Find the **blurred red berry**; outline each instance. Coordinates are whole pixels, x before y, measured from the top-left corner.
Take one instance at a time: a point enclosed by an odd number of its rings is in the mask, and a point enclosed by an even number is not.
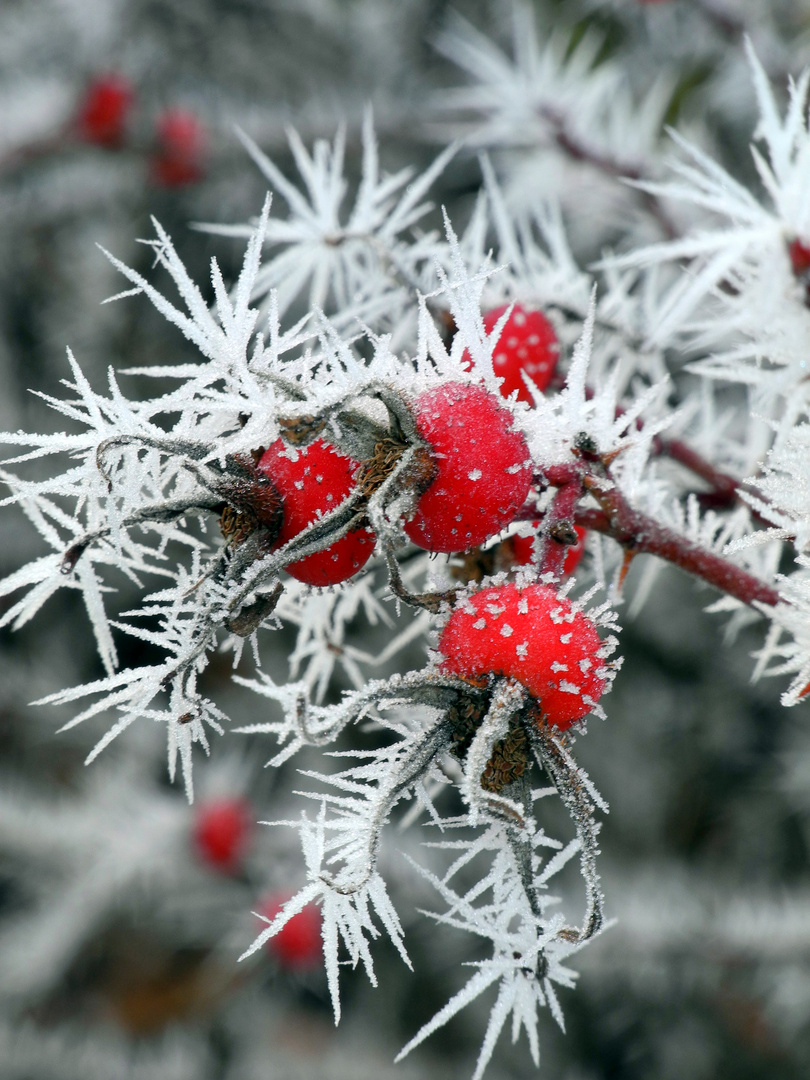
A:
[[[798,278],[810,272],[810,246],[804,244],[799,239],[795,239],[788,244],[788,252],[793,272]]]
[[[81,138],[88,142],[107,147],[116,147],[122,143],[126,126],[134,99],[134,91],[129,81],[116,73],[95,78],[87,87],[77,114],[77,127]]]
[[[206,135],[204,126],[196,115],[187,109],[171,108],[162,113],[156,121],[156,134],[158,146],[151,163],[154,180],[163,187],[179,187],[198,181],[203,177],[206,152]]]
[[[238,798],[225,798],[201,804],[197,809],[193,830],[195,846],[202,860],[212,868],[225,873],[231,873],[237,870],[245,853],[253,825],[253,817],[247,802]]]
[[[500,387],[501,396],[508,397],[516,390],[518,399],[533,405],[533,398],[522,377],[523,371],[539,390],[545,390],[553,377],[559,357],[559,343],[553,326],[542,312],[525,308],[516,303],[503,328],[493,353],[493,368],[495,376],[503,380]],[[489,335],[508,308],[507,304],[484,313],[483,319],[485,329]],[[465,352],[463,359],[470,361],[469,353]]]
[[[280,931],[267,941],[266,947],[286,970],[301,970],[310,969],[321,965],[323,961],[322,940],[322,917],[319,907],[314,904],[308,904],[288,921]],[[272,920],[290,898],[292,894],[285,892],[280,892],[269,895],[259,908],[259,913],[268,920]]]

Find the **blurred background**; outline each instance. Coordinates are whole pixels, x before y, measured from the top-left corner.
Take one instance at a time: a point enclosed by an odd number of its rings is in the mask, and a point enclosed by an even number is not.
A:
[[[485,0],[1,0],[0,16],[0,428],[62,428],[39,395],[58,395],[69,345],[92,384],[103,386],[107,369],[192,357],[191,346],[140,297],[100,306],[124,287],[98,244],[148,277],[152,271],[150,214],[165,226],[195,280],[205,283],[212,254],[232,281],[244,244],[190,227],[194,222],[241,223],[259,211],[267,186],[233,131],[237,124],[291,177],[296,174],[284,127],[294,125],[307,146],[347,125],[347,175],[358,176],[362,110],[371,101],[384,169],[429,165],[448,136],[470,140],[439,179],[433,197],[463,226],[481,181],[475,150],[488,148],[511,201],[559,195],[576,256],[584,265],[627,235],[655,238],[660,224],[637,215],[610,169],[594,170],[548,130],[488,123],[493,117],[453,111],[450,90],[471,80],[453,59],[463,17],[509,58],[512,5]],[[242,966],[234,962],[260,927],[251,910],[271,912],[302,879],[296,835],[252,823],[294,816],[295,767],[263,771],[269,744],[226,735],[198,770],[195,806],[167,781],[162,730],[133,729],[87,769],[82,761],[104,729],[102,720],[56,735],[70,715],[29,702],[101,674],[82,606],[63,590],[35,623],[3,633],[0,657],[0,1076],[5,1080],[261,1080],[279,1077],[462,1077],[471,1074],[491,1002],[468,1010],[396,1067],[394,1054],[467,978],[458,963],[476,958],[469,941],[417,914],[435,903],[400,854],[404,839],[391,847],[388,870],[415,970],[408,972],[389,947],[377,953],[379,990],[346,973],[343,1024],[333,1027],[317,947],[317,914],[302,918],[295,931]],[[613,927],[581,955],[579,989],[565,994],[566,1035],[546,1016],[541,1072],[559,1080],[806,1079],[810,1057],[810,736],[803,710],[782,711],[777,683],[750,684],[756,626],[726,645],[705,593],[668,570],[621,638],[625,666],[607,702],[608,721],[593,721],[577,755],[612,806],[602,832],[602,868]],[[753,171],[746,146],[756,114],[742,50],[746,33],[778,85],[810,60],[810,5],[804,0],[561,0],[532,4],[540,45],[553,40],[562,58],[587,41],[593,69],[609,64],[635,101],[658,95],[657,121],[646,131],[592,132],[610,162],[653,175],[668,152],[664,124],[676,124],[745,178]],[[28,557],[36,534],[17,509],[0,519],[0,569],[8,575]],[[261,720],[255,698],[230,685],[227,662],[209,669],[207,691],[239,723]],[[502,1043],[488,1072],[492,1079],[532,1075],[527,1047]],[[360,647],[369,629],[359,621],[352,634]],[[548,107],[560,105],[549,81]]]

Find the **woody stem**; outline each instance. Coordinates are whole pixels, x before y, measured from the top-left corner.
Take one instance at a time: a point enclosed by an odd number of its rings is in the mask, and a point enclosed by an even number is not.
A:
[[[576,524],[610,537],[620,544],[629,555],[650,554],[668,561],[725,593],[751,606],[762,604],[774,607],[780,602],[778,590],[721,556],[704,548],[631,506],[602,465],[596,473],[584,462],[573,462],[569,464],[550,467],[542,476],[551,486],[562,487],[578,477],[583,486],[598,502],[599,509],[577,508],[574,517]]]

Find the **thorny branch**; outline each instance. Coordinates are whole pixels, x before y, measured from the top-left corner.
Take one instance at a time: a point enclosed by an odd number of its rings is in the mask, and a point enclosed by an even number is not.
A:
[[[640,554],[651,554],[670,562],[749,606],[764,604],[774,608],[781,600],[777,590],[727,559],[704,548],[631,506],[611,476],[609,464],[593,452],[578,461],[549,467],[539,473],[540,481],[559,488],[579,482],[583,494],[590,494],[599,505],[599,510],[578,506],[575,511],[576,524],[608,536],[623,547],[628,559]]]

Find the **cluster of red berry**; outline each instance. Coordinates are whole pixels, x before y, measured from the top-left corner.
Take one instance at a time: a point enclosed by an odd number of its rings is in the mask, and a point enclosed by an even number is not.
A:
[[[418,490],[412,514],[403,527],[412,542],[428,551],[448,553],[468,550],[486,542],[510,524],[524,504],[532,482],[531,462],[525,439],[514,427],[512,414],[480,385],[459,382],[444,384],[420,394],[410,405],[416,431],[429,450],[429,474],[413,481]],[[257,469],[277,492],[283,523],[273,545],[277,550],[319,517],[340,505],[350,494],[362,465],[319,438],[307,446],[293,447],[280,438],[258,459]],[[554,374],[560,348],[552,325],[542,313],[514,305],[492,358],[497,376],[502,377],[501,394],[506,397],[515,392],[530,404],[533,400],[523,374],[541,391],[547,388]],[[314,587],[342,583],[361,569],[373,552],[375,537],[365,525],[347,533],[324,550],[288,565],[288,574]],[[532,559],[532,538],[516,537],[511,539],[514,565],[527,565]],[[567,553],[563,573],[572,573],[584,551],[584,530],[577,529],[578,542]],[[507,309],[502,306],[485,314],[484,321],[489,333]]]
[[[426,449],[427,466],[403,476],[402,483],[413,487],[413,509],[402,527],[411,541],[429,552],[452,553],[478,547],[508,526],[523,507],[532,487],[532,464],[524,436],[515,426],[512,412],[480,384],[450,381],[421,393],[409,405],[414,431]],[[480,591],[451,611],[439,645],[445,670],[465,677],[499,674],[520,680],[540,704],[548,722],[563,730],[584,716],[598,700],[606,683],[598,674],[601,643],[593,624],[550,586],[503,584]],[[320,438],[306,445],[292,445],[280,438],[259,456],[255,468],[273,496],[263,523],[272,529],[271,550],[278,550],[322,516],[339,507],[361,481],[368,464],[353,460]],[[524,373],[541,392],[547,388],[555,372],[559,349],[554,329],[543,314],[515,305],[504,325],[493,359],[503,395],[522,394],[530,405],[534,401]],[[360,570],[373,552],[376,539],[366,520],[322,549],[286,566],[288,574],[309,585],[326,586],[345,581]],[[511,537],[512,566],[532,563],[534,552],[532,537]],[[561,573],[571,573],[583,555],[585,530],[576,528],[577,542],[568,547]],[[508,309],[503,306],[487,313],[483,319],[489,333]]]
[[[203,803],[196,809],[192,833],[193,847],[202,862],[217,873],[234,874],[240,870],[249,847],[254,825],[254,816],[248,803],[240,797],[224,797]],[[316,967],[322,962],[321,915],[318,907],[311,903],[290,919],[280,931],[268,941],[267,948],[284,970],[297,971]],[[268,920],[272,920],[292,894],[274,890],[258,903],[258,914]]]
[[[479,545],[511,523],[524,503],[531,485],[531,462],[523,434],[513,428],[513,415],[491,394],[476,384],[447,383],[418,395],[411,407],[415,429],[430,451],[427,472],[412,480],[418,492],[411,518],[403,526],[411,541],[428,551],[451,553]],[[278,549],[322,515],[337,508],[349,495],[363,466],[320,439],[306,446],[293,447],[279,439],[261,455],[256,468],[277,493],[283,521],[272,546]],[[374,550],[375,536],[365,524],[348,532],[323,550],[287,565],[288,573],[309,585],[328,586],[346,580],[362,568]]]
[[[410,491],[412,504],[401,525],[411,542],[428,551],[451,553],[479,547],[511,524],[531,493],[533,478],[529,449],[510,409],[479,383],[458,381],[440,384],[412,397],[401,416],[417,451],[397,480],[397,495]],[[441,673],[461,678],[482,695],[484,683],[504,677],[520,683],[528,693],[525,722],[565,731],[595,707],[608,683],[604,645],[593,622],[545,579],[522,585],[519,578],[456,593],[439,634],[437,666]],[[315,416],[282,423],[286,437],[255,453],[251,463],[238,459],[251,497],[232,500],[230,515],[224,514],[221,525],[237,547],[258,524],[265,532],[265,551],[279,551],[319,520],[352,501],[364,485],[372,492],[393,474],[408,448],[404,429],[400,441],[389,437],[380,460],[356,461],[322,438],[327,424]],[[503,396],[535,403],[531,385],[544,392],[554,375],[559,349],[553,328],[543,314],[515,306],[506,320],[492,360]],[[321,534],[322,547],[286,565],[287,573],[304,583],[323,587],[345,581],[362,569],[377,543],[361,500],[353,503],[355,514],[341,527]],[[252,816],[244,799],[232,798],[203,804],[197,811],[192,837],[198,857],[217,873],[239,872],[251,838]],[[268,940],[267,948],[284,970],[299,971],[321,964],[321,912],[311,903]],[[512,565],[525,565],[535,558],[532,538],[511,537]],[[276,891],[259,903],[258,914],[271,923],[290,896]],[[577,544],[570,543],[562,574],[572,571],[582,554],[585,531],[577,529]],[[484,315],[488,333],[508,312],[504,306]]]
[[[206,152],[206,136],[202,123],[194,113],[184,108],[172,107],[164,110],[157,116],[154,126],[154,140],[149,152],[150,173],[154,182],[163,187],[180,187],[197,181],[203,177]],[[118,149],[126,145],[130,120],[136,97],[133,85],[121,75],[114,73],[97,77],[88,84],[75,117],[75,129],[83,141],[110,149]]]

